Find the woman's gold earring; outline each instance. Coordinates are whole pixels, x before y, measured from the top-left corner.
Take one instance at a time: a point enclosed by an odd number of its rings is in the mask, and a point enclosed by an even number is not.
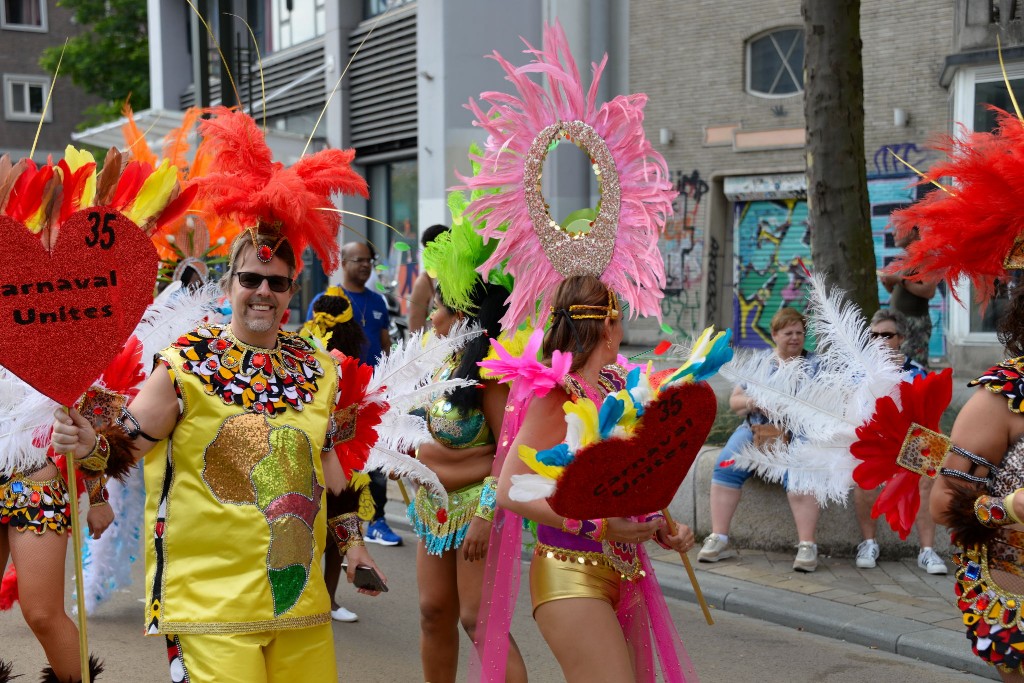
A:
[[[606,347],[610,350],[612,349],[612,345],[610,339],[611,338],[606,338]]]

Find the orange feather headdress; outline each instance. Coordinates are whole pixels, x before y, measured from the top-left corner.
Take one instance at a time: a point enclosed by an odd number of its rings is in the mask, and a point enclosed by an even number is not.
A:
[[[213,158],[206,176],[198,180],[200,196],[207,199],[218,214],[229,217],[251,233],[278,233],[282,241],[287,239],[298,256],[309,245],[320,259],[326,272],[334,271],[339,263],[337,234],[341,221],[331,200],[334,193],[368,195],[367,183],[351,166],[355,151],[329,149],[301,159],[289,167],[274,161],[263,134],[254,120],[245,113],[216,109],[217,116],[200,124],[200,131]],[[260,260],[269,261],[274,250],[267,248],[267,253],[259,252]]]

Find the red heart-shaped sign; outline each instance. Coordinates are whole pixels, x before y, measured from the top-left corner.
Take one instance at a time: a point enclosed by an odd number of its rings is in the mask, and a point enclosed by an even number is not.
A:
[[[64,405],[71,405],[99,376],[132,333],[152,299],[159,258],[151,241],[129,218],[108,208],[94,207],[74,213],[60,226],[56,243],[50,252],[21,222],[0,214],[4,258],[0,260],[0,334],[5,341],[0,347],[0,364],[42,393]]]
[[[555,493],[547,500],[558,514],[574,519],[639,516],[664,509],[669,505],[705,441],[715,419],[717,403],[713,390],[705,382],[681,385],[664,390],[647,408],[635,434],[629,439],[614,438],[601,441],[579,451],[560,476]]]

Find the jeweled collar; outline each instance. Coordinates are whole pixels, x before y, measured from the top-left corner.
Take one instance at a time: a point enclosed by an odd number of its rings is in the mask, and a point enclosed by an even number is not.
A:
[[[201,327],[180,337],[172,346],[179,350],[183,361],[183,369],[201,382],[206,393],[220,397],[224,402],[273,417],[283,412],[289,407],[301,411],[304,405],[313,401],[318,388],[316,378],[324,376],[323,369],[314,354],[315,348],[300,336],[279,330],[276,348],[268,349],[250,346],[236,339],[227,325],[210,325]]]

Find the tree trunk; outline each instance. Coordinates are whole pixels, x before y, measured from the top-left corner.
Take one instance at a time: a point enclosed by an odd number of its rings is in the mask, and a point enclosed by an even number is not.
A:
[[[878,308],[876,265],[871,231],[867,188],[864,137],[863,76],[860,30],[860,0],[800,0],[805,29],[804,106],[807,135],[808,216],[814,269],[824,274],[828,282],[844,290],[868,319]]]

